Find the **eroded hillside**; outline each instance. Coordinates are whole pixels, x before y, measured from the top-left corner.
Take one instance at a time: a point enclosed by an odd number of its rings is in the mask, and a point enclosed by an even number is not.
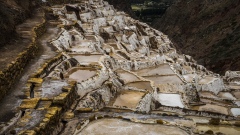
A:
[[[221,0],[216,1],[202,0],[180,0],[170,7],[167,11],[163,17],[155,22],[154,27],[162,31],[170,37],[175,44],[176,48],[184,53],[192,56],[201,64],[202,64],[211,70],[219,73],[223,73],[227,70],[240,70],[240,62],[239,60],[240,56],[239,52],[240,46],[240,25],[240,0],[231,1]]]

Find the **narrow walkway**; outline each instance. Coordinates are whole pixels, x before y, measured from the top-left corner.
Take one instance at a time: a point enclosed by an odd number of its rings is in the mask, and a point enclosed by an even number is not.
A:
[[[60,30],[60,29],[52,24],[48,23],[46,26],[47,31],[44,35],[40,37],[37,41],[39,44],[39,51],[36,57],[31,61],[30,61],[28,65],[23,72],[23,73],[20,78],[19,76],[19,81],[13,86],[9,93],[5,98],[1,100],[0,104],[0,108],[5,108],[0,110],[0,122],[2,123],[7,122],[15,116],[15,115],[18,111],[17,107],[19,106],[23,98],[23,91],[27,81],[30,75],[32,74],[42,65],[49,59],[53,57],[57,54],[54,50],[49,44],[48,41],[56,36]],[[38,16],[35,17],[30,19],[25,22],[29,23],[32,20],[38,19]]]

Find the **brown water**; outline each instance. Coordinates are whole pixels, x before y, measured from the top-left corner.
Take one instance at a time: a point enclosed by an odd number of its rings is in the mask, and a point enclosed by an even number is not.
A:
[[[224,114],[228,115],[228,108],[221,106],[209,104],[205,104],[207,105],[201,106],[199,107],[199,111],[208,111],[218,113]]]
[[[135,71],[138,75],[142,76],[146,76],[159,75],[163,75],[174,74],[174,72],[173,72],[168,64],[164,64],[162,65],[158,65],[160,66],[144,69],[143,69]]]
[[[138,82],[132,82],[127,84],[126,86],[130,87],[134,87],[140,89],[151,91],[153,91],[153,89],[150,83],[151,82],[145,81],[140,81]]]
[[[81,62],[87,63],[98,62],[101,56],[104,56],[102,55],[71,55],[72,57],[76,59],[79,63],[83,63]]]
[[[140,81],[140,79],[133,74],[130,73],[125,71],[118,71],[118,76],[119,74],[120,79],[124,80],[125,83],[137,81]]]
[[[237,92],[233,92],[233,95],[238,99],[240,99],[240,91],[235,91]]]
[[[91,123],[85,128],[83,129],[81,133],[78,133],[78,135],[187,135],[187,133],[183,130],[177,127],[167,126],[155,124],[156,125],[151,124],[147,124],[135,123],[117,119],[100,119],[102,120],[97,120]]]
[[[154,81],[155,84],[164,84],[168,83],[173,84],[182,84],[183,83],[181,79],[176,75],[172,75],[170,76],[152,76],[144,77],[144,78]]]
[[[126,90],[122,91],[120,93],[117,97],[114,103],[113,102],[113,106],[117,106],[121,107],[126,106],[124,107],[135,109],[137,105],[142,98],[145,94],[144,92],[133,91],[129,91]]]
[[[66,76],[69,78],[78,81],[76,82],[81,82],[86,80],[96,75],[96,71],[92,71],[88,70],[84,69],[86,70],[82,69],[72,69],[74,70],[70,71],[69,76]]]

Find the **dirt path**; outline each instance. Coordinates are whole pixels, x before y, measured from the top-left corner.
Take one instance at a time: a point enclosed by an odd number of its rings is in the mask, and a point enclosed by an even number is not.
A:
[[[57,54],[54,49],[48,42],[48,41],[56,36],[60,30],[55,26],[50,24],[47,24],[47,30],[45,34],[40,38],[38,39],[39,47],[39,51],[36,57],[32,60],[29,63],[23,72],[23,73],[20,78],[19,76],[19,81],[15,83],[15,84],[12,88],[9,93],[5,98],[1,100],[0,104],[0,108],[5,108],[0,110],[0,122],[6,122],[13,118],[18,111],[17,108],[20,104],[23,98],[24,98],[23,94],[23,90],[30,75],[34,73],[36,70],[37,69],[49,59],[53,57]]]

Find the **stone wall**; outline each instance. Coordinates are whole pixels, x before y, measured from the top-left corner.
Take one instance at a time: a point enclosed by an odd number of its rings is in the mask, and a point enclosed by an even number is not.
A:
[[[30,40],[32,40],[31,41],[28,46],[23,52],[19,53],[17,58],[8,65],[7,68],[3,69],[1,69],[0,74],[0,99],[2,99],[7,93],[11,88],[11,87],[16,80],[22,72],[23,71],[25,67],[32,58],[34,58],[38,50],[38,46],[36,41],[38,37],[42,35],[45,31],[45,26],[46,20],[44,19],[45,17],[45,13],[42,13],[43,20],[44,21],[39,24],[33,27],[31,31],[33,31],[34,34],[32,36]]]

